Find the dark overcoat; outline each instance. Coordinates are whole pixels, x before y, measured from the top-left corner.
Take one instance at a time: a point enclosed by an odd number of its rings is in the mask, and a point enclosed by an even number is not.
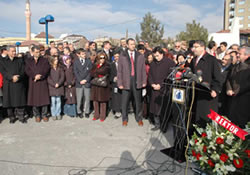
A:
[[[91,100],[94,101],[102,102],[106,102],[110,100],[110,85],[109,81],[108,82],[108,86],[107,87],[103,87],[92,85],[91,88]],[[92,69],[91,72],[91,77],[95,78],[96,77],[108,75],[107,79],[108,81],[109,79],[110,69],[110,67],[108,63],[106,62],[99,68],[98,69],[96,64],[95,64]]]
[[[116,62],[112,62],[110,66],[111,70],[110,68],[110,79],[112,90],[112,110],[116,112],[120,112],[121,110],[121,108],[122,90],[118,89],[117,82],[117,80],[115,83],[114,78],[117,77],[117,69]]]
[[[246,127],[245,126],[250,120],[250,111],[249,107],[250,101],[250,69],[248,65],[244,63],[239,63],[233,67],[228,79],[227,84],[227,90],[233,90],[235,93],[235,95],[231,97],[230,106],[228,109],[229,113],[229,118],[233,123],[242,127]]]
[[[64,84],[65,88],[65,96],[66,102],[64,103],[69,104],[76,104],[76,93],[75,82],[75,78],[73,70],[73,65],[69,66],[71,67],[64,67],[65,76],[65,80]],[[71,88],[68,87],[71,86]]]
[[[64,81],[65,79],[64,72],[63,68],[59,67],[56,69],[52,68],[50,69],[50,73],[47,79],[48,83],[49,91],[49,95],[52,96],[64,96]],[[57,89],[55,86],[58,82],[59,87]]]
[[[32,58],[26,61],[25,70],[25,71],[29,78],[29,82],[28,99],[28,105],[31,106],[42,107],[40,106],[50,105],[49,92],[47,80],[48,74],[49,76],[50,67],[47,59],[43,57],[40,57],[36,63],[33,57]],[[35,82],[34,83],[34,79],[37,74],[38,74],[42,75],[41,79]]]
[[[4,108],[15,107],[22,107],[26,105],[26,95],[25,82],[24,84],[25,77],[24,64],[23,60],[16,57],[12,60],[7,56],[6,59],[2,59],[0,62],[0,70],[3,76],[3,106]],[[15,75],[19,75],[19,79],[18,81],[14,83],[11,78]]]
[[[193,58],[191,62],[190,66],[193,73],[197,73],[198,69],[202,71],[202,82],[206,82],[209,86],[211,90],[213,90],[217,93],[217,97],[212,99],[211,95],[211,91],[207,91],[207,92],[197,90],[196,95],[196,122],[202,120],[203,122],[206,121],[210,121],[210,119],[206,116],[210,113],[210,109],[214,110],[216,113],[218,110],[218,96],[221,91],[222,85],[222,76],[220,67],[219,63],[215,57],[207,53],[205,53],[199,61],[197,65],[195,65],[196,63],[197,57]]]
[[[175,66],[175,64],[173,60],[164,57],[161,61],[157,61],[155,60],[150,64],[150,68],[149,72],[148,81],[150,86],[153,84],[160,84],[161,88],[159,91],[157,91],[152,88],[151,93],[150,108],[150,112],[155,115],[160,115],[161,108],[162,102],[164,96],[163,94],[165,89],[163,84],[165,79],[166,79],[171,72],[171,68]]]
[[[118,70],[117,74],[118,80],[118,87],[123,86],[125,90],[129,90],[130,88],[131,67],[130,55],[129,57],[128,53],[128,50],[124,51],[126,52],[122,52],[118,61]],[[141,89],[143,86],[144,83],[146,86],[147,80],[146,69],[145,64],[145,60],[144,56],[139,53],[140,52],[135,51],[135,58],[134,65],[135,71],[136,87],[137,89]]]

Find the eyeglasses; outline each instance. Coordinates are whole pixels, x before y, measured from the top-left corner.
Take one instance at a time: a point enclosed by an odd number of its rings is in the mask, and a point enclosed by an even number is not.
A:
[[[180,46],[175,46],[175,48],[180,48]]]

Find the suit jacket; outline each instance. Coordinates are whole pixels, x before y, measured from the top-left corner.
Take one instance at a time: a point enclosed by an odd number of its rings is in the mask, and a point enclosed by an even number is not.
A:
[[[118,82],[118,87],[121,86],[125,87],[124,88],[124,89],[129,90],[130,88],[131,68],[131,64],[130,57],[127,49],[127,51],[121,54],[118,63],[118,70],[117,74]],[[135,51],[134,66],[135,70],[136,88],[138,89],[140,89],[144,86],[142,85],[147,83],[146,68],[145,64],[145,60],[144,56],[139,53],[140,52]]]
[[[110,81],[112,85],[112,87],[117,87],[117,82],[114,82],[114,78],[117,77],[117,71],[116,62],[112,62],[110,65]]]
[[[193,73],[197,73],[198,69],[202,71],[202,76],[203,82],[204,82],[208,83],[211,89],[217,92],[218,95],[221,90],[222,86],[222,78],[221,69],[218,60],[213,56],[207,53],[204,54],[204,55],[199,61],[197,65],[198,66],[195,66],[197,58],[196,56],[194,59],[192,59],[190,66],[193,72]]]
[[[218,96],[221,91],[222,85],[222,76],[220,66],[218,60],[213,56],[207,53],[205,53],[199,61],[197,65],[195,65],[196,63],[197,57],[193,58],[190,65],[190,66],[193,72],[193,73],[197,73],[198,69],[202,71],[202,81],[208,83],[210,87],[210,89],[215,91],[217,93],[217,97],[216,98],[212,98],[209,92],[197,91],[196,96],[197,105],[196,106],[196,122],[203,127],[207,126],[205,121],[209,121],[208,117],[206,116],[210,113],[210,109],[214,110],[216,113],[218,110]]]
[[[91,79],[90,72],[92,68],[92,63],[89,59],[85,59],[85,61],[84,65],[82,65],[79,59],[76,59],[73,64],[74,72],[74,74],[76,78],[76,88],[81,88],[83,85],[80,84],[80,81],[85,80],[87,80],[86,84],[84,85],[86,88],[90,88],[91,85],[90,82]]]
[[[109,54],[106,53],[105,50],[100,51],[106,54],[105,55],[107,56],[109,62],[112,63],[112,60],[113,54],[112,50],[109,50]]]

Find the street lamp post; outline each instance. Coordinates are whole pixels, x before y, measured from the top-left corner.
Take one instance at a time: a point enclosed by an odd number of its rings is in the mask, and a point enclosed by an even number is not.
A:
[[[54,22],[54,17],[52,15],[48,15],[45,17],[40,18],[39,23],[40,24],[45,24],[46,39],[46,43],[48,46],[48,23],[50,22]]]
[[[19,52],[19,46],[22,44],[20,42],[16,42],[17,51],[17,55]]]

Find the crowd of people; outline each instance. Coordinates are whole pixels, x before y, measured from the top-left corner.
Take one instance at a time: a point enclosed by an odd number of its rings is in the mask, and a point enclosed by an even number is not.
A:
[[[128,114],[133,109],[138,126],[143,126],[143,120],[148,118],[154,126],[153,130],[159,130],[161,122],[161,108],[165,89],[164,82],[175,66],[189,67],[194,74],[202,70],[202,81],[208,85],[210,92],[206,93],[197,92],[196,97],[196,105],[194,112],[196,122],[204,126],[208,120],[206,116],[212,109],[222,115],[226,116],[237,125],[244,126],[250,119],[248,107],[250,100],[250,48],[246,46],[241,47],[236,44],[228,47],[226,42],[221,42],[219,48],[213,40],[207,44],[200,40],[185,42],[175,42],[173,50],[159,46],[151,48],[150,43],[142,41],[137,44],[133,38],[126,39],[122,38],[119,47],[113,47],[109,41],[104,41],[102,49],[98,50],[96,42],[87,42],[83,48],[75,49],[73,45],[66,42],[56,44],[53,40],[49,46],[42,46],[32,45],[27,53],[16,53],[16,46],[2,46],[0,58],[0,95],[1,117],[8,116],[10,123],[14,123],[18,120],[23,123],[27,123],[28,118],[34,117],[36,122],[48,122],[50,117],[53,120],[61,120],[62,116],[67,117],[89,118],[92,112],[94,121],[99,120],[103,123],[111,111],[115,119],[121,118],[123,127],[128,125]]]

